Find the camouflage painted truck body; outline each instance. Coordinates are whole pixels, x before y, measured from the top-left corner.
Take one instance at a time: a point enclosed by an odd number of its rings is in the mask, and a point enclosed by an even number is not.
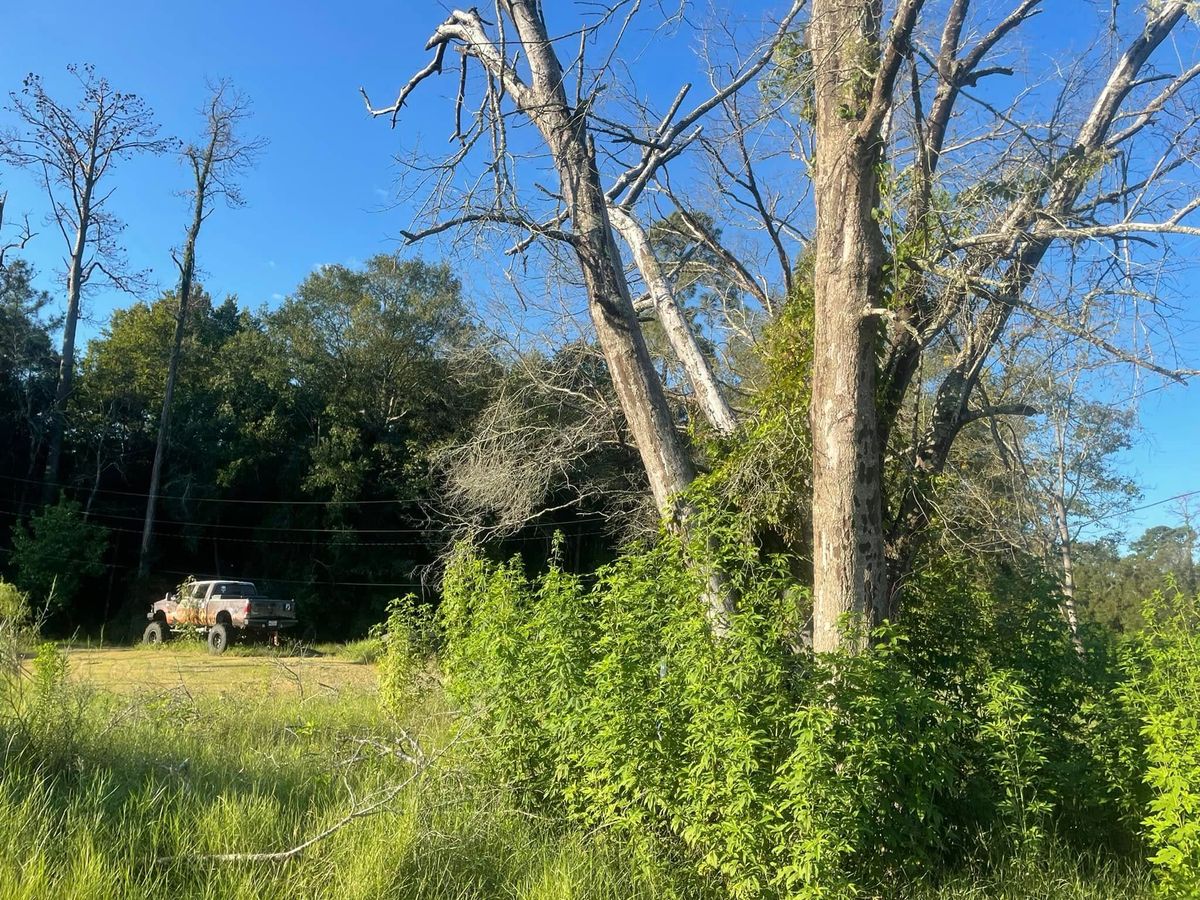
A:
[[[149,623],[142,638],[147,643],[165,642],[174,630],[195,629],[207,632],[209,647],[214,652],[223,652],[230,642],[241,636],[259,635],[274,638],[280,631],[296,626],[294,602],[260,596],[253,582],[226,580],[208,580],[186,582],[178,594],[169,594],[153,605],[147,616]]]

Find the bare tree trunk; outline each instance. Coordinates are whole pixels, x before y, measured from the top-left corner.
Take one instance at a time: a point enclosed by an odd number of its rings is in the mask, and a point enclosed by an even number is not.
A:
[[[1061,497],[1055,499],[1055,512],[1058,528],[1061,565],[1061,587],[1063,598],[1063,608],[1069,627],[1072,641],[1078,653],[1083,654],[1083,647],[1079,634],[1075,595],[1075,584],[1073,572],[1073,547],[1066,516],[1066,510]]]
[[[143,577],[147,572],[162,468],[170,425],[171,409],[181,353],[191,289],[195,232],[189,235],[188,245],[185,251],[185,274],[180,283],[179,302],[165,388],[145,511],[139,558],[138,575]]]
[[[104,441],[102,436],[96,446],[96,462],[93,475],[93,484],[84,508],[84,519],[88,518],[99,490],[103,471],[103,451]]]
[[[881,463],[875,407],[877,320],[875,313],[882,259],[882,239],[873,214],[878,199],[879,134],[863,131],[862,118],[870,101],[870,81],[862,71],[879,49],[879,23],[877,3],[842,0],[814,0],[808,33],[815,77],[815,122],[816,162],[813,180],[816,218],[814,270],[815,344],[810,412],[813,444],[813,648],[820,653],[835,650],[844,644],[839,621],[844,614],[857,615],[871,625],[884,609],[887,582],[882,521]]]
[[[178,372],[194,275],[196,242],[204,217],[204,184],[198,184],[192,223],[189,228],[180,269],[179,301],[164,393],[164,398],[151,473],[140,548],[138,574],[143,577],[147,571],[152,539],[157,500],[170,425],[172,403]],[[207,163],[204,172],[208,171]]]
[[[90,224],[90,211],[93,182],[89,175],[85,183],[79,207],[80,214],[76,236],[72,248],[68,272],[67,301],[59,374],[54,403],[51,410],[48,448],[43,477],[43,503],[50,503],[57,492],[62,446],[64,437],[66,405],[73,389],[76,335],[84,280],[84,258],[88,244],[87,235]]]
[[[700,408],[710,425],[722,435],[732,434],[737,428],[737,418],[725,397],[709,362],[701,350],[693,329],[683,313],[673,288],[652,248],[646,231],[634,217],[619,206],[610,206],[609,213],[612,222],[629,247],[651,297],[657,316],[672,349],[684,370]]]
[[[652,494],[660,511],[670,519],[680,519],[676,496],[694,479],[694,470],[680,438],[636,316],[619,252],[615,243],[604,194],[586,128],[586,110],[569,108],[562,70],[535,4],[525,0],[509,0],[507,5],[527,54],[532,75],[530,95],[522,106],[541,132],[554,160],[572,224],[573,245],[583,273],[589,301],[589,311],[622,408],[646,470]]]
[[[1058,535],[1058,540],[1061,568],[1061,590],[1063,598],[1062,607],[1070,629],[1071,638],[1077,652],[1082,655],[1083,647],[1079,634],[1075,596],[1075,584],[1073,570],[1073,546],[1067,515],[1066,435],[1064,424],[1057,422],[1055,428],[1057,459],[1057,477],[1054,494],[1054,513]]]
[[[217,82],[207,107],[205,138],[199,145],[188,145],[182,153],[191,166],[194,179],[193,216],[186,233],[182,259],[176,259],[180,274],[178,290],[178,307],[148,493],[140,549],[138,574],[144,577],[148,568],[158,496],[169,435],[173,397],[176,386],[195,274],[196,245],[200,231],[216,196],[223,196],[229,205],[238,205],[243,201],[230,177],[248,166],[263,144],[261,140],[243,141],[236,134],[236,126],[247,114],[247,101],[226,82]]]

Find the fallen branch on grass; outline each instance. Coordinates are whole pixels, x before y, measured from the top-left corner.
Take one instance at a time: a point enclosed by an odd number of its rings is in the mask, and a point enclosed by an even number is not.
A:
[[[212,854],[157,857],[154,861],[155,865],[175,863],[228,863],[283,862],[298,856],[311,847],[329,837],[354,821],[380,813],[406,788],[423,777],[436,762],[453,748],[465,732],[471,721],[467,721],[444,747],[431,757],[420,755],[424,762],[402,781],[376,792],[342,818],[319,833],[290,849],[274,852]]]

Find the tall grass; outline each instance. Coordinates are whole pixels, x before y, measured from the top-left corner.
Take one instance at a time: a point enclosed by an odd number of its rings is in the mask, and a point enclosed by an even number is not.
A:
[[[17,900],[143,898],[371,898],[527,898],[531,900],[716,899],[718,891],[665,860],[647,860],[599,831],[584,833],[527,813],[496,768],[483,765],[479,737],[433,688],[393,715],[384,710],[371,690],[282,695],[235,683],[216,693],[161,692],[133,699],[75,686],[63,678],[50,650],[26,678],[8,682],[0,699],[0,897]],[[897,887],[895,896],[920,900],[1139,897],[1146,886],[1135,877],[1053,856],[1039,868],[983,872],[948,883]],[[375,792],[409,782],[379,813],[355,820],[295,858],[283,862],[211,861],[204,855],[285,851],[340,820]],[[411,736],[432,764],[413,765]]]
[[[473,762],[475,738],[434,694],[405,711],[403,728],[366,692],[293,699],[162,693],[132,701],[84,691],[65,683],[36,686],[33,678],[7,699],[0,739],[0,898],[385,898],[650,898],[672,894],[664,875],[636,868],[620,849],[523,814],[503,784],[483,778]],[[204,855],[285,851],[343,818],[373,793],[412,778],[421,773],[380,812],[350,823],[296,858],[281,862],[214,862]],[[422,769],[394,751],[412,754],[406,735],[413,736],[433,763]]]

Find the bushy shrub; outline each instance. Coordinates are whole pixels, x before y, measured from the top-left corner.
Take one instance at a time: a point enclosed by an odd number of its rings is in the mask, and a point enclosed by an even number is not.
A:
[[[672,534],[628,551],[588,579],[565,571],[555,555],[542,575],[528,575],[519,557],[497,563],[461,546],[447,568],[440,614],[440,659],[449,692],[484,727],[497,767],[533,805],[565,815],[592,833],[617,834],[649,860],[672,859],[733,898],[869,896],[962,864],[1036,867],[1059,847],[1077,853],[1136,846],[1140,746],[1135,719],[1117,689],[1126,678],[1110,645],[1089,640],[1087,656],[1079,655],[1060,613],[1058,589],[1034,568],[969,559],[925,560],[905,590],[903,621],[872,632],[866,651],[817,656],[799,646],[798,624],[811,603],[780,562],[762,557],[735,524],[703,511],[701,535],[686,545]],[[702,603],[716,565],[739,605],[724,639],[714,639]],[[399,642],[386,656],[407,652]]]
[[[16,678],[19,673],[21,653],[31,637],[33,630],[33,618],[27,596],[14,585],[0,580],[0,680],[6,682]]]
[[[396,712],[403,711],[422,686],[421,674],[427,668],[435,647],[436,633],[431,609],[420,604],[413,594],[396,598],[389,603],[387,619],[380,625],[373,628],[369,637],[364,643],[378,644],[379,651],[369,650],[379,667],[380,691],[386,705]]]
[[[12,561],[15,571],[17,585],[28,594],[32,602],[53,612],[69,608],[74,604],[84,579],[104,573],[102,560],[108,544],[108,530],[83,518],[79,504],[63,499],[58,504],[45,507],[33,516],[27,526],[14,526]]]
[[[1142,608],[1145,626],[1129,657],[1130,678],[1123,693],[1141,719],[1146,753],[1145,782],[1152,792],[1145,824],[1153,862],[1159,870],[1164,894],[1175,897],[1200,897],[1200,601],[1177,592],[1155,593]]]

